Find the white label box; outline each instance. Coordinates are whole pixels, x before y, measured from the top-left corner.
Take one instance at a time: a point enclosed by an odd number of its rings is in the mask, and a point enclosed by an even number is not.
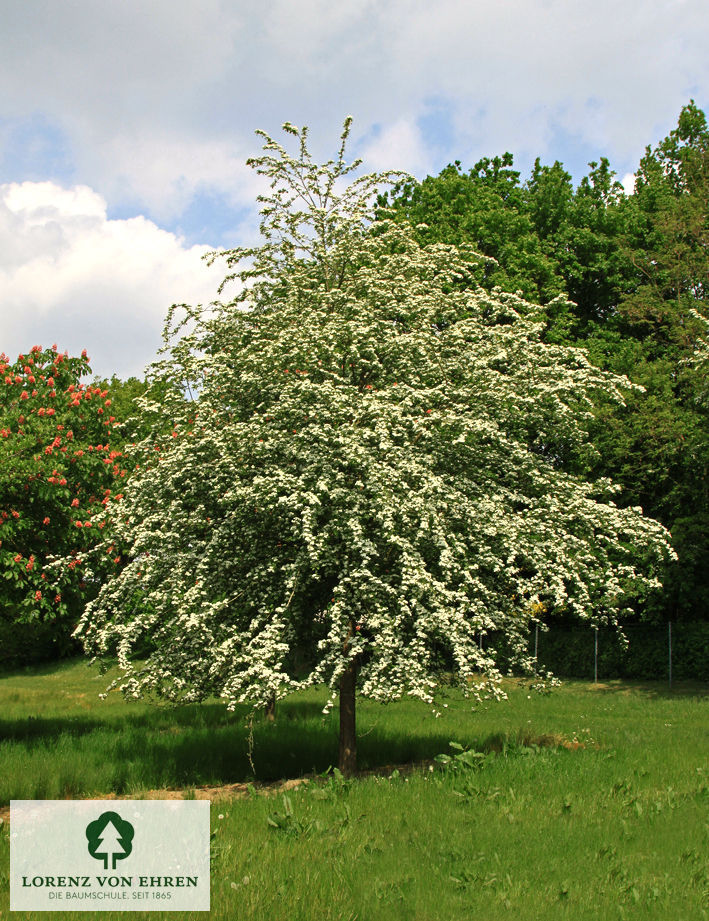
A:
[[[184,911],[210,911],[210,805],[209,801],[126,800],[11,800],[10,829],[10,907],[12,911]]]

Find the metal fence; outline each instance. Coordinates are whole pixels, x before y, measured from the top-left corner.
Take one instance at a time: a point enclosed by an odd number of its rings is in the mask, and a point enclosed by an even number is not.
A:
[[[660,624],[640,624],[623,627],[626,643],[613,627],[600,627],[551,625],[547,629],[537,626],[530,633],[529,652],[537,661],[539,670],[548,670],[561,677],[574,677],[597,681],[619,678],[666,681],[671,687],[673,682],[686,680],[709,681],[709,622],[671,622]]]

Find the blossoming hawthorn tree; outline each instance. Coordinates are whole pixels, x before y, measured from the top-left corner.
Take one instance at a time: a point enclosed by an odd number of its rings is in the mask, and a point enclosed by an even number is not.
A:
[[[115,554],[94,565],[92,578],[86,579],[86,552],[99,542],[104,524],[96,519],[96,510],[103,510],[119,491],[126,475],[121,452],[110,445],[115,420],[107,391],[100,386],[80,382],[91,371],[86,351],[79,357],[36,346],[13,362],[4,354],[0,355],[0,617],[17,625],[42,619],[76,624],[87,598],[95,593],[97,575],[116,566]],[[56,557],[66,557],[60,569],[52,564]]]
[[[584,423],[595,387],[621,398],[623,380],[592,368],[581,350],[544,344],[539,310],[516,296],[486,293],[470,283],[477,255],[446,245],[420,246],[407,224],[368,220],[373,196],[387,176],[364,176],[343,190],[344,152],[348,120],[337,160],[318,167],[308,155],[305,129],[283,126],[301,142],[295,158],[265,133],[265,155],[249,162],[273,184],[262,202],[264,246],[227,252],[230,276],[242,283],[234,301],[186,310],[190,328],[180,327],[153,376],[169,383],[164,409],[174,421],[170,438],[155,434],[137,447],[140,464],[110,525],[112,539],[131,545],[130,561],[88,607],[78,631],[88,651],[100,657],[117,650],[127,696],[153,692],[173,700],[193,701],[219,694],[232,709],[239,701],[261,706],[294,690],[324,681],[340,704],[340,770],[356,770],[355,693],[384,702],[406,695],[434,702],[436,652],[444,649],[467,694],[496,691],[501,673],[493,650],[481,651],[476,635],[502,629],[518,666],[532,668],[525,650],[531,613],[542,605],[573,610],[580,619],[615,621],[631,593],[654,584],[653,569],[670,550],[664,530],[638,510],[615,507],[610,482],[585,483],[561,469],[560,456],[585,442]],[[148,639],[153,651],[145,662],[131,656]],[[187,383],[198,397],[184,400]]]

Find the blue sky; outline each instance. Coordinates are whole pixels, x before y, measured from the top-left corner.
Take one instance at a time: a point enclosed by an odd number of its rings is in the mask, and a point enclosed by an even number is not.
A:
[[[140,374],[159,344],[163,318],[172,301],[212,300],[222,273],[199,260],[210,249],[256,242],[258,182],[244,161],[259,150],[256,127],[275,133],[283,121],[309,125],[315,156],[333,156],[344,116],[354,116],[350,154],[362,157],[366,169],[400,168],[422,178],[458,158],[466,168],[483,156],[512,151],[524,178],[537,155],[546,163],[559,158],[579,181],[589,161],[607,155],[620,179],[633,173],[645,146],[665,137],[691,96],[705,111],[709,105],[709,18],[704,0],[595,0],[436,0],[259,0],[123,0],[120,4],[87,0],[28,0],[5,6],[0,41],[0,349],[12,355],[37,343],[90,352],[97,374]]]

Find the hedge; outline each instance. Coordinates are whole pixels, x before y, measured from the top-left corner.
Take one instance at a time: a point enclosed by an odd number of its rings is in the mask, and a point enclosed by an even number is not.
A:
[[[28,623],[18,623],[4,617],[0,609],[0,673],[26,666],[64,658],[80,653],[81,647],[71,636],[71,625],[63,623],[36,621]]]

